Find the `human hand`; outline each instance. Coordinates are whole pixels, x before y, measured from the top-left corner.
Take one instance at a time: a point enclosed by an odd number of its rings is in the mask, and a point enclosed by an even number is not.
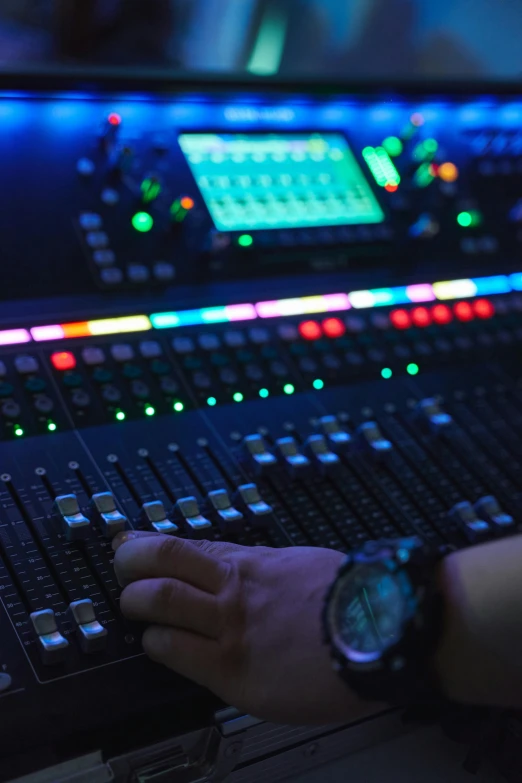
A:
[[[333,670],[328,649],[323,643],[321,616],[325,595],[344,557],[341,553],[326,549],[296,548],[283,549],[249,548],[226,543],[186,540],[160,535],[125,533],[114,539],[116,575],[124,588],[121,598],[121,609],[129,619],[151,623],[143,635],[143,647],[148,656],[212,691],[228,704],[265,720],[302,724],[354,720],[377,709],[358,700]]]

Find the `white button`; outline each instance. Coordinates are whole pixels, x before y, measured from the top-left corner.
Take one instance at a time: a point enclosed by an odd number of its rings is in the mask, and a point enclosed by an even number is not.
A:
[[[147,359],[151,359],[156,358],[162,355],[162,349],[159,343],[155,341],[142,341],[140,344],[140,352],[143,357]]]
[[[114,206],[119,203],[120,199],[119,192],[111,188],[107,188],[102,191],[101,198],[104,203],[109,206]]]
[[[224,335],[224,340],[227,346],[234,348],[239,348],[245,346],[246,342],[245,336],[242,332],[238,331],[227,331]]]
[[[102,250],[98,250],[93,253],[93,259],[95,264],[100,267],[105,267],[112,266],[116,261],[115,254],[112,250],[108,249],[104,249]]]
[[[269,332],[267,330],[258,328],[254,328],[250,330],[249,334],[251,341],[255,344],[261,344],[269,342],[270,338]]]
[[[80,215],[80,225],[83,230],[91,232],[94,231],[99,231],[101,228],[103,223],[102,218],[99,214],[86,212]]]
[[[299,334],[298,330],[296,326],[292,324],[281,324],[278,328],[279,337],[283,340],[287,342],[291,342],[295,341],[299,338]]]
[[[109,243],[109,239],[106,232],[100,231],[92,231],[86,234],[86,238],[87,244],[93,249],[102,249],[107,247]]]
[[[0,362],[0,378],[5,377],[7,373],[7,369],[5,363],[1,361]]]
[[[149,269],[146,266],[138,264],[133,264],[128,266],[127,271],[127,275],[130,281],[136,283],[141,283],[145,282],[149,279],[150,275]]]
[[[186,354],[191,353],[195,351],[195,345],[193,340],[189,338],[183,337],[178,337],[174,339],[172,344],[175,351],[180,354]]]
[[[37,361],[34,357],[28,356],[19,356],[15,358],[15,366],[18,373],[23,375],[28,374],[32,374],[38,372],[39,366]]]
[[[173,279],[175,276],[175,269],[174,265],[169,263],[163,262],[157,262],[154,266],[153,271],[156,279],[162,281],[167,281]]]
[[[104,352],[100,348],[94,347],[83,348],[82,357],[85,364],[89,366],[95,366],[100,365],[104,363],[106,358]]]
[[[122,282],[123,278],[123,273],[121,269],[117,268],[106,268],[102,270],[100,276],[103,282],[108,285],[116,285]]]
[[[134,357],[134,351],[131,345],[125,344],[116,344],[111,347],[111,353],[115,361],[120,362],[124,362],[131,361]]]
[[[211,351],[218,350],[221,345],[219,338],[214,334],[204,334],[199,337],[199,344],[202,349],[207,351]]]

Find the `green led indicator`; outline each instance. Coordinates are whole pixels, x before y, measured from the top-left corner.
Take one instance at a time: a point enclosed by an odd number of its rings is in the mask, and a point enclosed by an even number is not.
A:
[[[135,230],[141,233],[146,233],[151,231],[154,225],[154,221],[151,215],[145,212],[139,212],[134,215],[132,219],[132,224]]]
[[[174,403],[173,408],[175,412],[182,412],[184,409],[184,405],[183,403],[178,401]]]
[[[144,203],[150,203],[157,199],[161,191],[161,186],[159,182],[154,178],[148,178],[143,181],[141,186],[142,196]]]
[[[408,374],[414,376],[418,374],[420,369],[418,365],[414,363],[409,363],[406,369],[407,369]]]
[[[268,398],[269,396],[269,390],[265,388],[263,388],[259,390],[259,396],[264,399]]]
[[[245,248],[251,247],[252,246],[254,241],[252,236],[248,234],[244,234],[240,236],[239,237],[237,241],[239,246]]]
[[[233,395],[233,400],[238,403],[242,402],[244,400],[244,396],[242,393],[238,392]]]
[[[313,381],[313,388],[316,390],[321,390],[323,389],[325,385],[324,381],[320,379],[317,379]]]
[[[55,432],[57,429],[57,425],[53,422],[51,421],[49,422],[47,427],[49,432]]]
[[[393,374],[392,370],[389,368],[383,368],[381,372],[381,375],[383,379],[388,379],[392,378]]]
[[[396,157],[402,154],[403,148],[403,143],[398,137],[392,136],[385,139],[382,144],[383,147],[390,156]]]
[[[437,152],[438,148],[438,143],[435,139],[431,138],[430,139],[426,139],[424,142],[424,148],[425,150],[428,154],[433,155]]]
[[[294,394],[295,390],[295,387],[291,384],[286,384],[283,388],[284,393],[288,395],[290,395]]]
[[[24,435],[24,431],[20,426],[16,426],[14,430],[14,433],[16,437],[21,437]]]
[[[154,416],[156,412],[155,408],[149,405],[149,406],[146,407],[144,413],[149,417],[150,417]]]
[[[209,397],[207,400],[207,402],[208,406],[213,407],[214,407],[217,405],[217,401],[215,397]]]
[[[126,418],[126,414],[122,411],[117,411],[115,417],[117,421],[124,421]]]
[[[460,226],[464,228],[472,227],[476,227],[480,225],[482,221],[482,215],[477,211],[464,211],[459,213],[457,217],[457,221]]]

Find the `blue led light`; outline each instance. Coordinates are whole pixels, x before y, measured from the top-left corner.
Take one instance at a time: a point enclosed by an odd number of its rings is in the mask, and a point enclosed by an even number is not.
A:
[[[371,292],[374,297],[374,306],[385,306],[397,303],[396,302],[395,295],[395,289],[388,288],[386,289],[372,289]]]
[[[170,328],[175,327],[180,325],[180,318],[176,313],[172,312],[173,313],[166,313],[154,314],[149,317],[154,328],[159,329]]]
[[[510,276],[509,281],[513,290],[522,291],[522,273],[515,273]]]
[[[476,286],[478,296],[508,293],[512,290],[509,278],[504,275],[499,275],[495,276],[476,278],[472,278],[472,281]]]
[[[204,308],[200,310],[200,314],[203,322],[209,323],[228,322],[230,318],[228,318],[225,307],[216,307],[212,308]]]

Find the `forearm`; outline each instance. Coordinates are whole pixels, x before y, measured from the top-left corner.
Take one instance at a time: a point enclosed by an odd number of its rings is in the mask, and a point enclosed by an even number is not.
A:
[[[522,707],[522,535],[487,545],[472,548],[453,554],[441,565],[441,581],[447,607],[444,635],[436,659],[437,671],[447,697],[459,702],[508,707]]]

